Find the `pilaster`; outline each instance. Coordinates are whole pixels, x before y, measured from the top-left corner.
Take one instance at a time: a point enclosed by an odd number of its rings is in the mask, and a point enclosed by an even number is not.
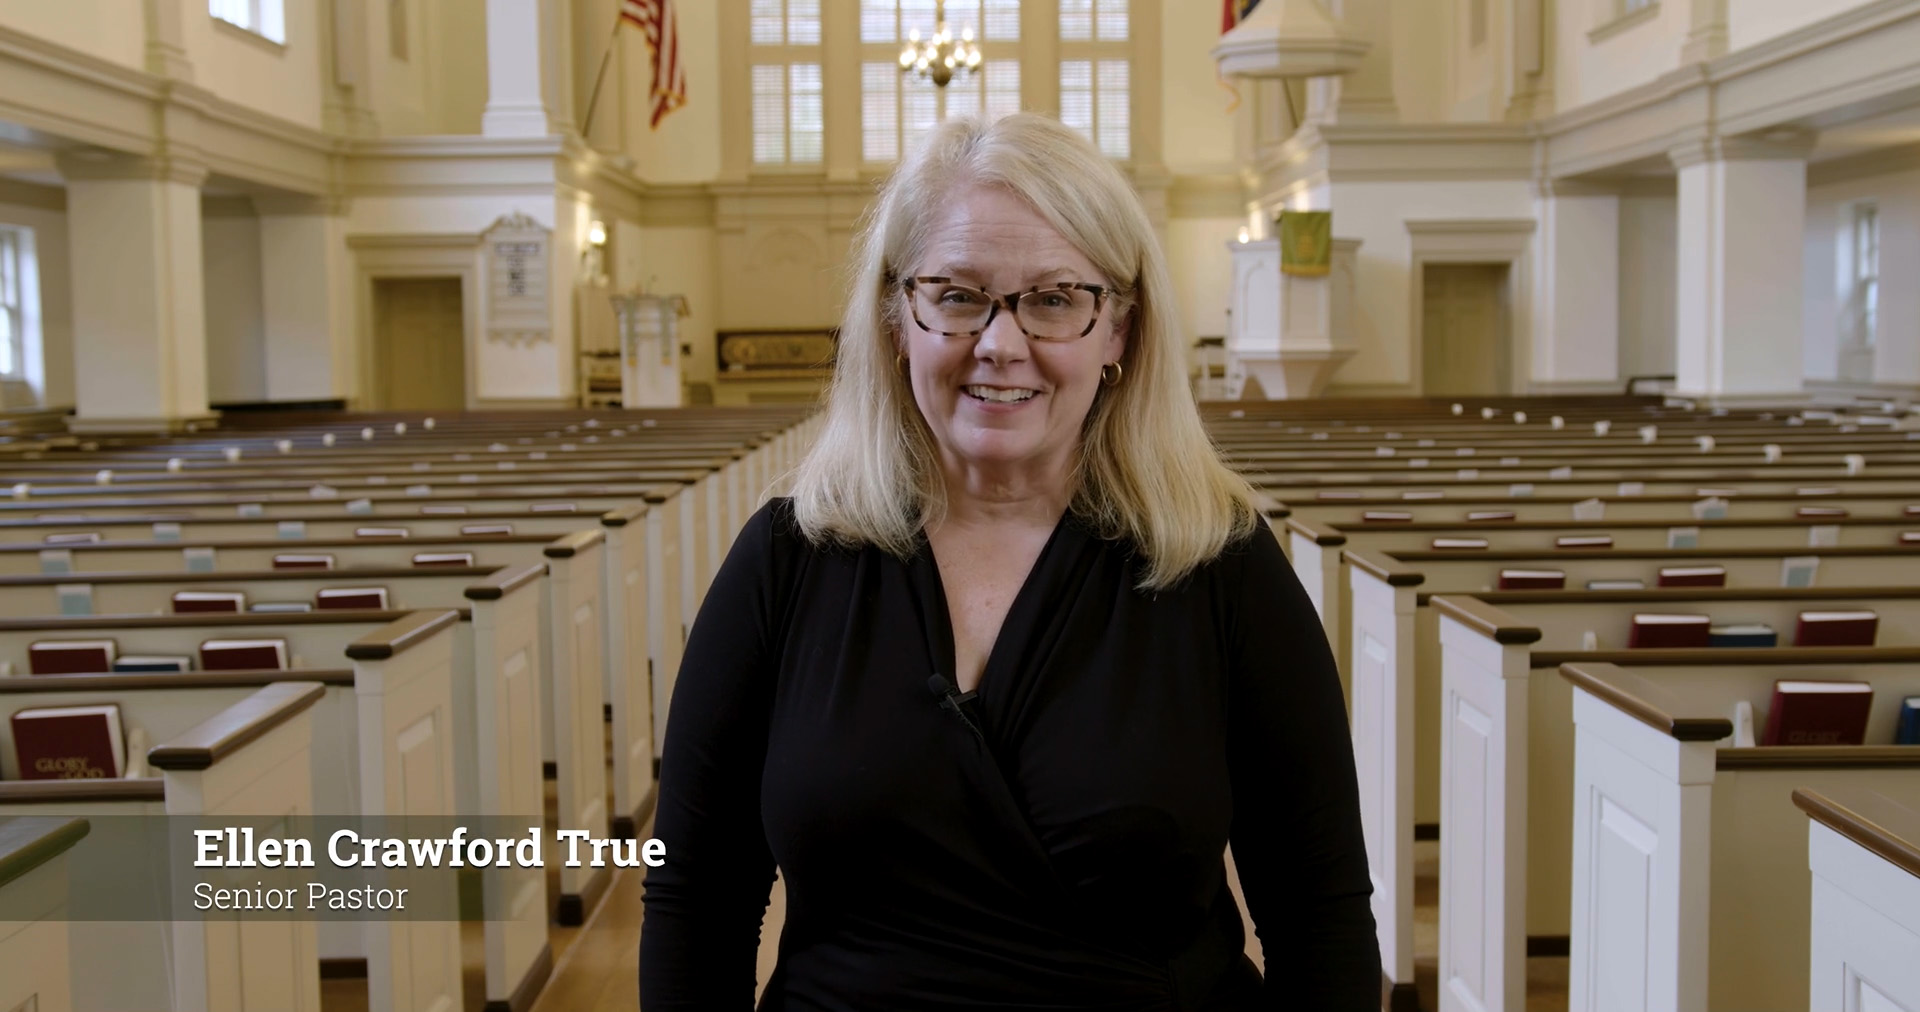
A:
[[[354,385],[351,267],[346,241],[347,203],[344,199],[288,196],[255,196],[259,224],[264,335],[265,396],[268,401],[313,401],[354,398]]]
[[[1706,62],[1727,53],[1729,40],[1728,23],[1728,0],[1687,0],[1689,7],[1689,30],[1681,52],[1681,63]]]
[[[535,137],[564,132],[571,124],[570,86],[564,41],[568,38],[566,11],[558,0],[486,0],[488,101],[482,116],[482,134],[492,137]]]
[[[1619,375],[1619,195],[1613,188],[1545,178],[1536,183],[1537,218],[1541,226],[1535,238],[1536,277],[1530,381],[1548,387],[1572,383],[1612,383]]]
[[[192,68],[185,45],[183,19],[190,8],[205,17],[205,9],[171,0],[142,0],[146,33],[145,56],[145,69],[154,75],[188,83],[193,80]]]

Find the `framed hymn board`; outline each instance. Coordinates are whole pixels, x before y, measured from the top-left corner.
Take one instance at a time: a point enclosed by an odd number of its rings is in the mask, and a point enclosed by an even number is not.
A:
[[[837,347],[837,329],[723,331],[716,334],[716,370],[718,378],[760,376],[778,376],[788,378],[827,378],[831,375]]]

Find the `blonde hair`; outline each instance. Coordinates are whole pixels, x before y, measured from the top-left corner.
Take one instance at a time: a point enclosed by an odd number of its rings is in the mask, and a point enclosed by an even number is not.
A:
[[[1099,536],[1129,541],[1145,560],[1141,589],[1166,589],[1255,529],[1254,491],[1222,458],[1205,431],[1190,392],[1169,271],[1145,211],[1127,179],[1089,141],[1051,118],[1019,113],[990,122],[972,118],[947,119],[889,177],[862,228],[820,438],[793,474],[792,496],[799,528],[814,543],[875,546],[904,559],[916,552],[920,530],[943,519],[948,501],[932,434],[896,361],[894,336],[905,322],[898,279],[921,259],[929,238],[927,228],[946,199],[968,186],[998,186],[1023,199],[1126,294],[1109,304],[1116,326],[1128,326],[1121,383],[1099,389],[1082,430],[1070,509]]]

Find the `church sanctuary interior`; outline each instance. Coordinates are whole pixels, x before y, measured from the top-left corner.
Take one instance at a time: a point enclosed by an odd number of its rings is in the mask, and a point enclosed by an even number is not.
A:
[[[667,719],[689,630],[738,532],[818,440],[857,234],[888,171],[944,118],[1040,112],[1087,136],[1133,183],[1169,261],[1193,395],[1214,442],[1252,485],[1329,638],[1349,715],[1385,1012],[1920,1012],[1920,254],[1920,0],[0,0],[0,855],[0,1012],[612,1012],[635,1009],[645,867],[462,868],[447,918],[144,917],[103,897],[122,869],[240,889],[297,885],[299,868],[190,868],[179,824],[293,826],[322,817],[461,820],[627,842],[651,838]],[[785,900],[775,883],[757,981],[773,971]]]

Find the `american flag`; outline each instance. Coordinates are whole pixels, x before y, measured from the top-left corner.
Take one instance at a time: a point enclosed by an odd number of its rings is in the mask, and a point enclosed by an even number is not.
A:
[[[635,23],[642,29],[653,60],[653,75],[650,92],[653,103],[651,124],[655,129],[667,113],[685,104],[685,72],[678,60],[677,26],[670,0],[622,0],[621,19]]]

